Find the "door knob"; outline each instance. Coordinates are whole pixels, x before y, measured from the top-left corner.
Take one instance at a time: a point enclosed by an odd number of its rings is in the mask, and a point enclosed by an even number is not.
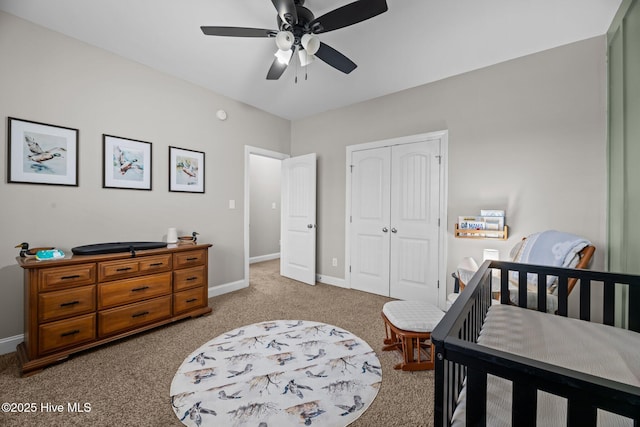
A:
[[[388,232],[388,228],[387,227],[383,227],[382,230],[384,233]]]
[[[308,224],[307,226],[309,229],[314,228],[314,224]]]
[[[397,229],[396,228],[392,228],[391,231],[393,233],[397,233]]]

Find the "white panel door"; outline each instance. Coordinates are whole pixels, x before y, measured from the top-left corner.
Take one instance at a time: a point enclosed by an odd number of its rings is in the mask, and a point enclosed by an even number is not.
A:
[[[350,281],[351,288],[395,298],[428,301],[438,306],[439,253],[440,171],[440,139],[355,151],[351,154],[351,211],[349,240],[350,244]]]
[[[316,268],[316,153],[282,160],[282,195],[281,208],[282,214],[280,271],[282,275],[309,284],[315,284]]]
[[[392,164],[391,219],[390,296],[399,299],[423,300],[438,306],[439,224],[439,153],[439,141],[426,141],[417,143],[399,145],[392,147]]]
[[[388,147],[352,152],[352,212],[350,232],[351,250],[351,288],[382,295],[389,296],[389,269],[390,179],[390,152]]]

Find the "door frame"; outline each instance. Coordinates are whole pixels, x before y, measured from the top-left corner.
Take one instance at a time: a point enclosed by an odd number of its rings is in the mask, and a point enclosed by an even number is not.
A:
[[[440,221],[438,250],[440,254],[438,269],[438,277],[439,289],[443,291],[438,293],[438,304],[442,310],[446,307],[447,281],[446,269],[447,265],[447,214],[448,192],[447,168],[448,158],[448,130],[438,131],[376,141],[346,146],[346,187],[345,192],[346,196],[345,205],[345,280],[347,288],[351,288],[351,276],[350,272],[351,258],[351,223],[350,219],[351,207],[351,188],[352,184],[351,163],[351,158],[354,151],[408,144],[431,140],[441,139],[440,153],[441,158],[440,169],[440,180],[439,215]]]
[[[250,278],[250,192],[250,155],[256,155],[271,158],[279,160],[283,160],[292,157],[288,154],[282,153],[256,147],[245,145],[245,150],[244,197],[244,251],[244,287],[248,287]]]

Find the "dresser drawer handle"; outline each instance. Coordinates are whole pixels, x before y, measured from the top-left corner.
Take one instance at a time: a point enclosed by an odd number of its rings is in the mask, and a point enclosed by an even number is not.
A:
[[[74,335],[80,333],[80,330],[76,329],[76,330],[71,331],[60,334],[61,337],[65,337]]]
[[[131,315],[132,318],[135,318],[145,316],[149,314],[149,311],[146,311],[142,312]]]
[[[153,263],[149,265],[153,267],[157,266],[161,266],[165,263],[161,262],[157,262],[159,263]]]
[[[80,303],[80,301],[76,300],[74,301],[62,303],[61,302],[60,307],[66,307],[75,305]]]
[[[149,289],[149,286],[144,286],[140,287],[131,289],[132,292],[136,292],[141,291],[148,289]]]
[[[121,268],[119,268],[115,271],[119,272],[122,272],[127,271],[132,269],[132,267],[125,267]]]
[[[190,257],[185,260],[189,261],[194,261],[200,259],[197,257]]]
[[[194,302],[198,300],[197,298],[192,298],[187,300],[186,299],[186,303],[189,303]]]
[[[186,281],[191,281],[196,280],[199,278],[196,276],[192,277],[190,277],[186,278]]]
[[[67,276],[63,276],[62,275],[61,280],[67,280],[80,278],[82,276],[76,274],[76,275]]]

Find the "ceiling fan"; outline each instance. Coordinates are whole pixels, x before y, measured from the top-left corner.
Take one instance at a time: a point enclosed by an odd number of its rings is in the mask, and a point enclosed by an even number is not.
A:
[[[354,70],[357,66],[354,62],[336,50],[319,40],[316,35],[346,27],[364,21],[387,11],[388,7],[385,0],[359,0],[336,9],[316,18],[312,12],[304,6],[305,0],[271,0],[278,13],[277,18],[278,30],[240,27],[212,26],[202,26],[201,29],[205,35],[234,37],[275,37],[278,48],[276,56],[267,74],[267,80],[277,80],[283,74],[297,49],[301,66],[305,66],[311,62],[317,57],[334,68],[347,74]]]

